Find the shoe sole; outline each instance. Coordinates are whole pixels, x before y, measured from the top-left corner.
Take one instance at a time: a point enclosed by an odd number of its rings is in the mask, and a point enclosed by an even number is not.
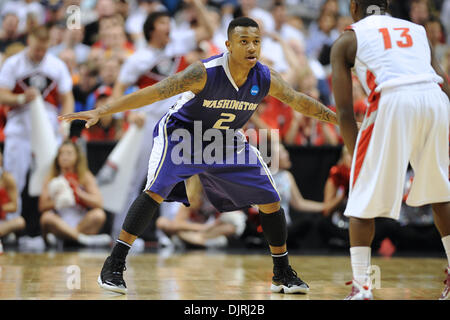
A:
[[[290,288],[283,285],[276,285],[272,284],[270,290],[274,293],[297,294],[295,293],[305,294],[309,292],[309,288],[301,287],[300,286],[292,287]]]
[[[127,288],[121,288],[117,287],[102,283],[102,281],[100,275],[97,280],[98,283],[100,287],[106,290],[122,294],[127,294]]]

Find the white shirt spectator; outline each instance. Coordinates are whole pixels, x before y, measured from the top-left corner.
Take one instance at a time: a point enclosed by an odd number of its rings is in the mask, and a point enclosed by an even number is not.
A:
[[[269,37],[263,37],[262,42],[261,53],[264,59],[272,61],[272,66],[274,70],[280,73],[284,73],[288,71],[289,67],[282,48],[280,44]]]
[[[55,130],[59,127],[57,116],[57,109],[59,105],[59,94],[63,94],[72,90],[72,80],[67,67],[62,60],[52,55],[47,53],[39,64],[35,64],[30,61],[27,56],[27,48],[17,54],[12,56],[5,61],[0,70],[0,87],[8,89],[17,94],[23,93],[27,87],[34,87],[40,91],[45,103]],[[8,120],[5,129],[5,134],[18,134],[22,136],[30,135],[31,125],[29,112],[29,108],[26,104],[25,106],[11,109],[6,116]]]
[[[40,3],[35,1],[29,2],[22,0],[17,1],[9,1],[5,3],[2,9],[2,16],[8,13],[12,12],[16,14],[19,19],[19,26],[18,30],[22,33],[26,30],[26,26],[27,18],[28,14],[33,14],[36,18],[39,24],[43,25],[45,22],[46,13],[45,15],[45,9]]]

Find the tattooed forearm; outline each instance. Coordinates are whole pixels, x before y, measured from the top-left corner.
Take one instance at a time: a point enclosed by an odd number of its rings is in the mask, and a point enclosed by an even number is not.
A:
[[[161,81],[154,86],[157,91],[159,99],[165,99],[186,91],[195,91],[202,88],[206,79],[206,71],[202,63],[194,63],[185,70]]]
[[[336,116],[334,112],[324,105],[318,101],[306,95],[297,92],[298,97],[297,97],[295,105],[292,105],[293,108],[298,111],[322,121],[329,122],[337,125],[338,124]]]
[[[295,110],[303,114],[317,119],[321,121],[327,122],[338,125],[336,115],[334,112],[318,101],[302,93],[296,91],[286,82],[282,78],[277,72],[271,70],[271,85],[269,93],[271,95],[290,106]]]
[[[123,96],[112,102],[97,109],[99,116],[102,116],[134,109],[147,105],[149,105],[157,101],[163,100],[176,95],[187,91],[191,91],[196,94],[202,90],[206,82],[206,70],[201,62],[196,62],[191,65],[185,70],[169,77],[152,86],[146,87],[128,95]]]

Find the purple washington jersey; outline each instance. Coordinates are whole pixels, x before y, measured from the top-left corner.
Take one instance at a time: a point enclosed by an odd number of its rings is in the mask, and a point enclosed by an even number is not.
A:
[[[208,154],[210,140],[195,136],[197,124],[201,122],[202,132],[214,128],[219,130],[212,130],[221,134],[237,131],[248,121],[260,102],[268,93],[270,86],[270,70],[258,62],[249,72],[247,81],[239,88],[235,85],[228,68],[227,54],[222,54],[203,61],[207,72],[207,80],[204,89],[197,95],[187,91],[156,125],[153,135],[153,147],[149,162],[147,181],[145,190],[154,192],[168,201],[177,201],[189,205],[184,181],[193,175],[198,174],[208,199],[221,212],[242,209],[254,205],[278,202],[280,198],[271,174],[259,151],[248,143],[243,134],[239,132],[233,137],[233,143],[221,143],[216,145],[226,156],[224,161],[212,161]],[[188,137],[178,140],[178,133],[180,129],[185,133],[191,133]],[[191,142],[187,148],[180,148],[180,141]],[[180,161],[180,149],[184,155]],[[217,155],[216,150],[209,155]]]
[[[240,88],[237,87],[230,73],[228,66],[228,54],[224,53],[202,61],[206,69],[207,74],[207,78],[205,86],[201,92],[196,95],[191,92],[186,92],[173,108],[172,117],[176,118],[184,122],[191,123],[195,121],[202,121],[202,128],[205,130],[210,128],[227,129],[240,129],[246,124],[259,104],[268,93],[270,86],[270,71],[268,67],[258,62],[250,71],[248,75],[247,80]]]

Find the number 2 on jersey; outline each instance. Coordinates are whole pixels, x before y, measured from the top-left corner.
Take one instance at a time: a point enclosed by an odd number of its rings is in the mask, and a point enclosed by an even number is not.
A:
[[[227,113],[221,113],[221,119],[217,120],[213,127],[213,128],[218,129],[226,130],[229,129],[229,126],[224,126],[221,124],[231,122],[235,120],[236,116],[235,114]]]
[[[413,39],[409,33],[410,29],[408,28],[395,28],[392,30],[399,31],[403,31],[400,35],[400,37],[404,40],[402,41],[397,41],[396,43],[398,47],[403,48],[407,48],[412,47],[413,43]],[[388,28],[380,28],[379,31],[383,35],[385,50],[391,49],[392,48],[392,44],[391,35]]]

